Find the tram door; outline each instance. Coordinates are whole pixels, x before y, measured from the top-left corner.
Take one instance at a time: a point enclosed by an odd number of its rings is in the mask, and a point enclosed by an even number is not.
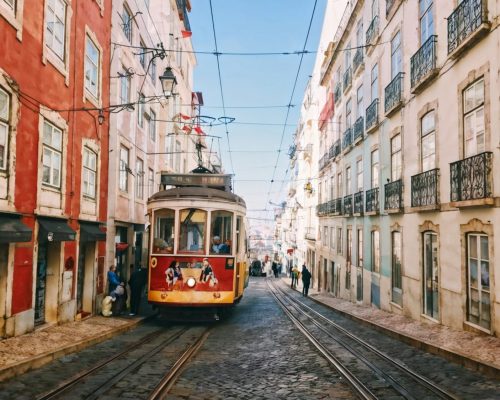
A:
[[[37,269],[36,281],[35,302],[35,324],[41,324],[45,322],[45,309],[46,287],[47,266],[48,260],[48,244],[43,242],[39,244],[38,250]]]

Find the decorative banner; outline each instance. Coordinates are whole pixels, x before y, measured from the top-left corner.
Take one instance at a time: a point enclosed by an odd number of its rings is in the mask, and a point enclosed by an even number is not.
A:
[[[184,38],[188,38],[192,36],[192,32],[191,31],[181,30],[182,37]]]

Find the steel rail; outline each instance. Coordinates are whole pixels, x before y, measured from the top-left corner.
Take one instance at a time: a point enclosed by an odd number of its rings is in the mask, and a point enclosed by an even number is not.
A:
[[[298,299],[293,299],[295,304],[297,303],[333,327],[347,336],[351,339],[385,360],[389,362],[399,369],[413,378],[418,383],[424,386],[443,399],[452,400],[459,400],[460,398],[439,386],[429,379],[424,376],[419,374],[392,357],[379,350],[369,343],[355,335],[333,321],[327,318]],[[277,289],[285,295],[286,297],[292,297],[280,288]],[[309,317],[312,321],[312,317]]]
[[[155,388],[149,395],[148,400],[165,399],[167,393],[173,385],[180,374],[181,371],[194,356],[205,342],[209,335],[212,327],[208,327],[205,331],[179,358],[171,368],[167,375],[165,375]]]
[[[296,326],[299,330],[306,338],[326,359],[339,373],[344,378],[345,378],[350,385],[362,399],[371,400],[375,400],[378,398],[347,368],[324,346],[309,332],[302,322],[291,313],[286,306],[272,289],[270,292],[285,313]],[[268,285],[271,286],[271,285],[268,281]]]

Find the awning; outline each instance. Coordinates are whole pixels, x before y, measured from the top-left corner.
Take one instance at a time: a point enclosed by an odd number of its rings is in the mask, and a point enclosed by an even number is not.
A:
[[[99,223],[84,222],[80,221],[80,241],[106,241],[106,233],[99,228]]]
[[[16,214],[12,214],[0,213],[0,243],[28,242],[30,242],[32,237],[32,230],[27,226],[21,222],[21,215]]]
[[[127,249],[129,245],[128,243],[116,243],[116,250],[119,251],[123,251]]]
[[[51,242],[68,241],[74,241],[76,236],[76,232],[67,225],[67,220],[50,218],[39,217],[37,219],[40,227],[38,237],[39,242],[43,242],[47,241]]]

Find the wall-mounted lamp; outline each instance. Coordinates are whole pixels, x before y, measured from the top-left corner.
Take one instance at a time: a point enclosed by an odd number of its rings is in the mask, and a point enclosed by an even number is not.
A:
[[[104,123],[105,119],[104,113],[102,109],[100,109],[98,113],[98,121],[99,125],[102,125]]]
[[[174,89],[177,84],[177,81],[175,76],[172,71],[171,67],[166,67],[166,68],[163,74],[159,77],[162,87],[163,92],[166,97],[169,97],[173,95]]]
[[[304,186],[305,193],[306,192],[310,194],[313,192],[313,187],[311,183],[309,182],[307,182]]]

